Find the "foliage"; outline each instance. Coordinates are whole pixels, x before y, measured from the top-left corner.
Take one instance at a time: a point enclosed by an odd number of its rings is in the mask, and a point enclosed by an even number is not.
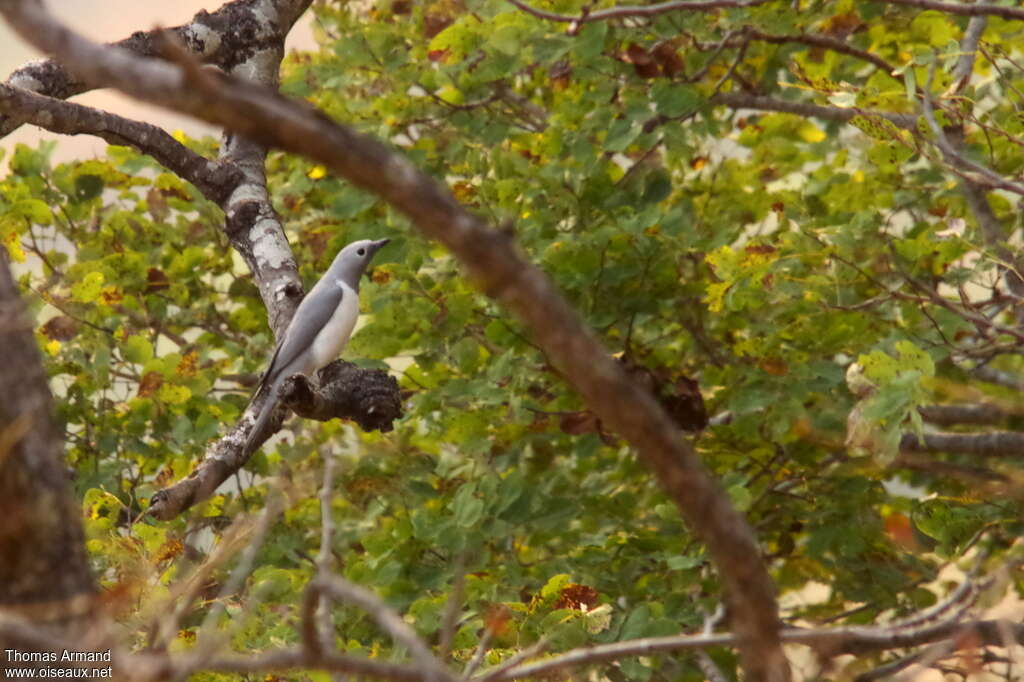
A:
[[[924,292],[997,302],[999,245],[988,242],[921,120],[916,131],[899,129],[877,114],[918,112],[916,91],[930,80],[944,120],[963,117],[968,155],[1009,177],[1024,169],[1023,121],[1011,101],[1024,79],[998,56],[1021,57],[1021,24],[990,18],[972,84],[943,101],[967,18],[850,0],[669,13],[643,21],[592,22],[570,31],[496,0],[393,1],[364,10],[343,2],[317,6],[321,50],[287,59],[282,90],[395,145],[494,223],[510,222],[523,249],[551,275],[612,352],[653,372],[662,388],[697,377],[710,412],[732,416],[696,437],[697,449],[758,533],[790,618],[875,620],[881,613],[909,614],[946,594],[933,580],[985,528],[995,556],[1021,530],[1019,496],[982,493],[969,478],[889,467],[890,458],[852,457],[842,449],[847,416],[857,400],[844,386],[845,367],[857,358],[879,390],[863,417],[897,436],[920,405],[967,394],[1013,400],[967,377],[975,364],[1022,371],[1013,334],[986,331]],[[237,378],[260,372],[271,342],[260,300],[221,231],[224,216],[191,186],[130,150],[111,146],[103,159],[51,165],[48,148],[16,148],[0,190],[0,231],[34,305],[97,568],[115,601],[154,610],[233,519],[283,486],[287,511],[273,524],[244,594],[230,597],[222,624],[234,623],[233,645],[242,652],[296,640],[300,601],[319,543],[319,453],[331,447],[343,462],[332,507],[335,555],[346,577],[372,587],[427,639],[436,643],[460,558],[465,564],[464,610],[451,648],[454,660],[468,661],[489,631],[487,663],[495,663],[547,636],[551,652],[591,643],[695,631],[720,600],[717,578],[676,512],[621,441],[581,415],[585,408],[518,325],[462,278],[451,256],[418,236],[391,209],[303,160],[274,154],[267,170],[305,281],[312,282],[342,245],[357,238],[393,237],[361,293],[366,317],[346,355],[395,370],[408,394],[405,418],[392,434],[363,434],[347,424],[291,421],[294,438],[266,446],[238,481],[183,521],[127,526],[159,487],[186,475],[211,439],[243,411],[249,395]],[[850,123],[713,105],[712,97],[747,87],[790,101],[866,110]],[[340,606],[333,615],[347,649],[381,657],[401,656],[363,612]],[[847,54],[790,41],[707,46],[752,34],[825,34],[898,65],[890,74]],[[622,679],[704,679],[692,658],[665,656],[622,662]],[[208,609],[201,603],[182,620],[176,646],[188,647]],[[1009,234],[1017,219],[1007,197],[993,192],[990,203]],[[817,602],[791,598],[813,582],[829,587]],[[893,520],[911,519],[917,541],[909,541]],[[556,0],[552,11],[579,12],[578,0]],[[224,567],[204,594],[212,598],[227,574]],[[995,321],[1017,325],[1010,306]],[[950,453],[948,464],[974,464]]]

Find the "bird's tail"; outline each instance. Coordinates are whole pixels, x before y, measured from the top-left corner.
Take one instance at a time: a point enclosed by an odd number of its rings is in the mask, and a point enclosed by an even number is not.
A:
[[[276,391],[272,391],[271,393],[263,403],[262,407],[256,419],[255,424],[248,434],[245,446],[245,452],[252,453],[256,445],[257,439],[263,432],[276,409],[278,402]]]

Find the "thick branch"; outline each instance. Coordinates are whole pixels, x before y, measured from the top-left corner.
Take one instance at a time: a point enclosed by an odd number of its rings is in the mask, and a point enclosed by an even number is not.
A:
[[[237,0],[225,4],[213,13],[201,9],[189,23],[168,29],[199,61],[228,70],[246,60],[269,40],[274,38],[274,32],[278,26],[285,27],[285,32],[278,37],[282,42],[288,29],[308,5],[309,0],[278,0],[272,4],[279,15],[271,21],[261,13],[271,5],[243,0]],[[7,84],[36,92],[53,98],[64,99],[90,90],[95,86],[76,77],[73,72],[54,60],[38,60],[25,65],[13,72],[7,80]],[[141,56],[156,57],[159,53],[154,38],[161,30],[137,32],[129,37],[112,44]],[[0,137],[5,136],[27,121],[19,116],[8,113],[0,117]]]
[[[290,378],[281,388],[281,403],[303,418],[325,421],[338,418],[354,420],[364,431],[378,430],[385,433],[393,430],[393,422],[403,415],[399,386],[395,378],[382,370],[362,369],[351,363],[337,360],[318,371],[318,387],[315,391],[308,381],[300,375]]]
[[[246,261],[266,307],[271,330],[279,337],[302,297],[302,285],[281,221],[270,200],[266,184],[265,166],[266,148],[242,136],[225,134],[220,153],[221,163],[238,170],[242,180],[220,202],[226,216],[225,230],[233,246]],[[253,452],[244,450],[247,431],[263,403],[258,399],[227,434],[208,448],[206,455],[190,476],[156,493],[150,501],[149,514],[167,521],[212,494],[221,483],[244,466]],[[268,27],[263,32],[274,37],[239,56],[229,70],[265,86],[276,88],[284,38],[298,13],[292,12],[290,22],[284,26]],[[279,429],[282,419],[273,420],[264,440]],[[160,45],[166,49],[171,39],[164,33]],[[172,46],[179,51],[185,48],[175,42]]]
[[[1024,455],[1024,432],[992,431],[981,433],[925,433],[923,443],[919,441],[916,434],[906,434],[901,438],[900,449],[906,452],[943,452],[967,454],[991,457],[1007,457]]]
[[[894,469],[903,469],[922,472],[935,476],[942,476],[973,484],[982,485],[990,483],[1008,483],[1012,480],[1006,475],[988,468],[963,464],[941,460],[931,455],[925,455],[902,450],[889,466]]]
[[[989,403],[975,403],[973,404],[945,405],[934,405],[922,407],[918,410],[924,420],[930,423],[944,426],[965,424],[980,425],[998,424],[1006,420],[1009,415],[997,406]]]
[[[72,627],[88,616],[94,607],[95,586],[85,551],[80,505],[72,498],[61,450],[61,438],[55,423],[51,394],[30,323],[9,268],[6,249],[0,249],[0,352],[5,360],[0,364],[0,389],[5,397],[0,403],[0,568],[0,613],[23,614],[31,621],[60,629]],[[5,660],[0,663],[0,669],[7,667]]]
[[[0,83],[0,111],[23,122],[33,124],[53,132],[70,135],[79,134],[95,135],[114,145],[131,146],[143,153],[151,156],[167,168],[193,184],[210,200],[221,203],[240,182],[243,175],[234,167],[207,159],[189,149],[163,130],[150,124],[125,118],[102,110],[41,95]]]
[[[984,3],[968,4],[945,2],[934,0],[883,0],[888,4],[912,6],[927,10],[935,10],[949,14],[965,16],[978,16],[983,15],[996,16],[1006,19],[1024,19],[1024,9],[1017,8],[1009,6]]]
[[[490,229],[481,219],[465,210],[446,189],[380,143],[336,124],[304,104],[286,100],[278,94],[236,80],[215,78],[194,69],[179,70],[151,60],[141,61],[118,50],[99,47],[55,24],[37,4],[5,0],[0,7],[12,25],[27,39],[76,67],[86,81],[117,87],[134,96],[169,106],[230,128],[261,141],[318,160],[359,187],[375,192],[407,216],[421,231],[445,244],[460,259],[477,286],[515,312],[530,328],[538,344],[561,369],[599,417],[632,444],[679,507],[690,526],[707,545],[724,583],[747,681],[789,680],[789,667],[779,644],[777,608],[773,585],[759,557],[760,551],[748,525],[705,471],[698,457],[651,395],[637,386],[585,327],[549,279],[516,250],[508,233]]]
[[[971,374],[976,378],[984,382],[990,383],[1012,389],[1020,392],[1024,392],[1024,376],[997,369],[986,365],[972,370]]]

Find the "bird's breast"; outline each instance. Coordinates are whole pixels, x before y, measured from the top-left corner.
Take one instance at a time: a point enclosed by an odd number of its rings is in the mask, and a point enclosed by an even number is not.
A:
[[[358,295],[351,287],[339,280],[335,283],[342,289],[344,293],[341,301],[324,327],[313,342],[312,353],[317,369],[336,359],[347,343],[353,330],[359,314]]]

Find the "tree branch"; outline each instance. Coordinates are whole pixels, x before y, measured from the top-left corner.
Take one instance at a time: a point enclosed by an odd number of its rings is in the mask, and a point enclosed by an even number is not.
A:
[[[309,5],[310,0],[275,0],[273,7],[278,13],[275,21],[270,21],[262,14],[263,6],[244,0],[233,0],[211,13],[201,9],[189,23],[167,29],[156,29],[145,32],[139,31],[113,45],[143,57],[159,57],[155,37],[164,30],[170,31],[187,50],[203,63],[227,70],[248,58],[276,36],[283,41],[288,29]],[[7,80],[7,84],[61,100],[90,90],[95,86],[76,77],[73,72],[54,59],[32,61],[12,73]],[[0,116],[0,137],[6,136],[25,122],[17,115]],[[274,34],[281,27],[285,27],[284,34]]]
[[[284,384],[278,418],[273,419],[262,438],[267,439],[280,428],[288,409],[302,417],[322,421],[338,418],[354,420],[363,430],[391,431],[394,420],[403,416],[399,388],[395,379],[383,371],[362,369],[350,363],[337,361],[320,370],[318,387],[314,389],[304,377],[292,377]],[[159,491],[151,498],[148,513],[160,520],[169,520],[213,494],[217,487],[245,465],[251,455],[243,450],[253,420],[243,416],[224,436],[210,446],[205,456],[189,476]],[[245,414],[253,411],[255,402]]]
[[[891,75],[897,67],[876,54],[850,45],[841,40],[824,35],[814,34],[803,34],[783,35],[769,34],[754,30],[748,30],[744,35],[751,39],[774,44],[798,43],[814,47],[818,47],[854,57],[871,64]]]
[[[307,587],[308,592],[319,595],[319,598],[328,597],[351,603],[363,611],[398,644],[408,651],[425,679],[440,682],[454,682],[454,677],[433,655],[426,645],[403,619],[371,591],[335,575],[326,575],[320,574]]]
[[[538,9],[521,0],[507,0],[521,10],[540,19],[577,25],[599,21],[637,17],[650,17],[676,11],[704,11],[727,8],[749,7],[765,4],[772,0],[676,0],[648,5],[634,6],[622,6],[591,12],[585,10],[576,16],[557,14]]]
[[[1010,416],[996,405],[988,403],[975,403],[973,404],[939,405],[922,406],[918,411],[924,420],[930,423],[944,426],[965,424],[980,425],[998,424],[1006,420]]]
[[[1024,186],[1007,180],[990,169],[966,158],[950,144],[943,130],[938,124],[934,114],[930,87],[933,81],[935,65],[934,61],[930,68],[928,81],[924,90],[924,96],[922,100],[924,116],[935,138],[934,142],[951,165],[958,167],[963,171],[976,174],[976,177],[964,177],[966,182],[977,185],[983,185],[995,189],[1002,189],[1018,194],[1024,195]]]
[[[851,627],[783,630],[780,636],[783,643],[809,646],[831,657],[846,654],[863,654],[891,649],[911,647],[938,641],[951,641],[956,648],[983,645],[1004,646],[1005,642],[1001,629],[1007,624],[1003,621],[988,620],[964,623],[946,622],[907,632],[883,628]],[[681,635],[632,640],[576,649],[561,655],[511,668],[499,676],[491,678],[494,682],[543,676],[557,671],[576,668],[634,657],[689,650],[700,650],[724,646],[736,646],[737,640],[733,633]],[[1024,624],[1010,624],[1010,632],[1014,641],[1024,644]]]
[[[926,453],[944,452],[968,454],[987,457],[1011,457],[1024,455],[1024,433],[1008,431],[992,431],[980,433],[924,433],[923,442],[919,441],[916,434],[903,434],[900,443],[900,451]]]
[[[736,109],[752,109],[774,111],[843,122],[848,122],[856,116],[876,116],[886,119],[902,129],[914,130],[916,125],[916,116],[909,114],[902,114],[889,112],[871,111],[861,109],[818,105],[811,103],[777,99],[767,96],[743,92],[718,93],[710,99],[711,104],[720,104]]]
[[[373,659],[328,652],[318,656],[300,648],[274,650],[253,656],[228,656],[210,659],[197,657],[172,658],[168,656],[147,656],[143,654],[134,656],[118,669],[127,671],[130,677],[141,682],[150,680],[183,679],[196,672],[205,671],[246,674],[266,673],[271,671],[304,670],[314,669],[343,674],[395,682],[430,682],[431,678],[428,672],[416,665],[396,664]]]
[[[0,387],[6,398],[0,402],[0,519],[0,557],[0,611],[18,612],[22,607],[34,614],[37,622],[67,626],[91,614],[96,588],[85,550],[80,503],[72,498],[62,456],[61,436],[56,427],[50,390],[29,319],[10,270],[7,249],[0,249],[0,351],[5,359],[0,365]]]
[[[979,16],[983,15],[996,16],[1006,19],[1024,19],[1024,9],[1007,6],[984,3],[968,4],[945,2],[934,0],[884,0],[887,4],[911,6],[927,10],[935,10],[949,14],[965,16]]]
[[[154,158],[162,165],[197,187],[206,198],[220,204],[241,181],[242,175],[237,169],[227,164],[209,160],[187,148],[162,129],[147,123],[124,118],[115,114],[79,104],[52,98],[0,83],[0,111],[25,123],[30,123],[53,132],[70,135],[81,134],[95,135],[112,144],[132,147]]]
[[[398,385],[394,377],[382,370],[362,369],[351,363],[339,360],[328,364],[318,372],[316,390],[303,376],[295,376],[286,381],[280,393],[281,403],[303,418],[325,421],[337,418],[354,420],[364,431],[378,430],[385,433],[393,430],[393,422],[403,414]]]
[[[1001,370],[985,365],[972,370],[971,373],[974,377],[984,382],[990,383],[1012,389],[1020,392],[1024,392],[1024,376],[1019,375]]]
[[[464,209],[447,190],[379,142],[333,122],[304,103],[289,101],[274,92],[229,78],[189,78],[184,69],[134,57],[118,49],[98,47],[54,22],[36,3],[3,0],[0,9],[19,33],[45,51],[54,52],[87,82],[117,87],[129,94],[204,118],[268,144],[316,159],[357,186],[375,192],[408,217],[424,233],[441,241],[458,257],[477,286],[516,313],[532,331],[538,343],[559,366],[599,417],[631,443],[675,502],[692,529],[706,543],[724,584],[747,680],[752,682],[789,680],[789,667],[779,644],[777,607],[772,583],[751,530],[701,464],[699,458],[652,396],[634,383],[582,323],[544,273],[519,255],[508,232],[490,229],[480,218]]]

